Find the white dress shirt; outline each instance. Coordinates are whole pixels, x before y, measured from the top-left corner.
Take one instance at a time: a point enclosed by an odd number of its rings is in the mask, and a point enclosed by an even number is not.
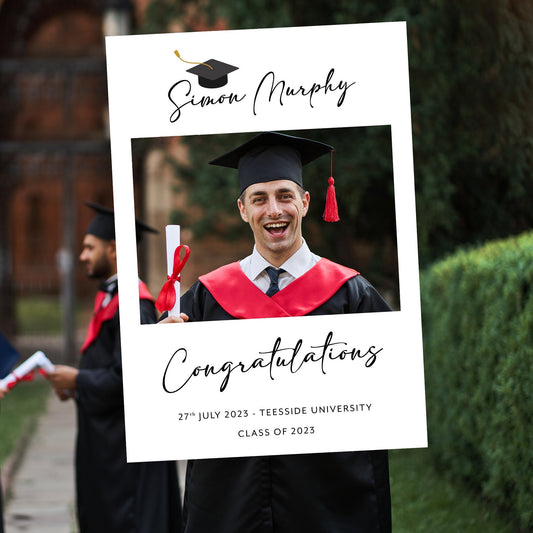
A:
[[[297,278],[304,274],[314,266],[320,259],[320,257],[311,252],[304,239],[302,245],[292,256],[279,267],[285,271],[279,275],[278,285],[281,290]],[[273,266],[263,258],[254,246],[252,254],[240,261],[240,266],[244,273],[261,291],[266,293],[270,285],[270,279],[265,269],[269,266]]]
[[[106,295],[101,305],[102,308],[106,307],[110,302],[112,298],[112,295],[118,282],[118,278],[117,274],[114,274],[105,281],[102,288],[106,291]]]

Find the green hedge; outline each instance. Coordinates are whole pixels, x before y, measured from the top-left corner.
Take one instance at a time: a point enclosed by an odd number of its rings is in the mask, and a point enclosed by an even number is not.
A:
[[[533,529],[533,385],[532,381],[533,339],[533,231],[514,238],[489,243],[478,249],[460,252],[436,264],[421,275],[421,288],[428,419],[429,445],[439,464],[455,478],[465,483],[517,519],[522,528]]]

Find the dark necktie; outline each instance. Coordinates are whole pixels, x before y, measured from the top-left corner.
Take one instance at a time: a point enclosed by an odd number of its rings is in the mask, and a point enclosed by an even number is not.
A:
[[[279,275],[285,270],[281,269],[278,269],[269,266],[265,269],[270,279],[270,285],[266,293],[267,296],[271,297],[279,291],[278,280]]]

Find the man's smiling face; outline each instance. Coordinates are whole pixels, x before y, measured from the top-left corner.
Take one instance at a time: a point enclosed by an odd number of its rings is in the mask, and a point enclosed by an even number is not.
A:
[[[303,192],[297,184],[290,180],[276,180],[274,181],[252,184],[244,191],[243,200],[239,199],[238,204],[241,216],[245,222],[249,223],[254,235],[256,248],[263,257],[274,266],[279,266],[301,247],[302,241],[302,219],[307,214],[310,198],[308,192]]]

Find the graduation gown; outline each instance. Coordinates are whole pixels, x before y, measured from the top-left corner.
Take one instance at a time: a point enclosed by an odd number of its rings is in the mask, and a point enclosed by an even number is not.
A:
[[[176,466],[175,462],[126,463],[125,429],[118,305],[118,300],[112,300],[110,310],[94,331],[92,321],[89,329],[94,337],[86,341],[79,368],[76,396],[78,423],[76,455],[77,507],[80,533],[175,533],[180,531],[181,509]],[[153,302],[143,297],[140,304],[142,323],[155,323],[156,317]]]
[[[188,461],[184,510],[184,533],[383,533],[391,531],[390,494],[387,451],[351,452],[196,460]],[[354,271],[322,259],[310,271],[298,278],[270,299],[257,288],[242,272],[238,263],[231,264],[200,278],[181,299],[181,309],[193,321],[269,316],[312,315],[386,311],[391,309],[368,281]]]

